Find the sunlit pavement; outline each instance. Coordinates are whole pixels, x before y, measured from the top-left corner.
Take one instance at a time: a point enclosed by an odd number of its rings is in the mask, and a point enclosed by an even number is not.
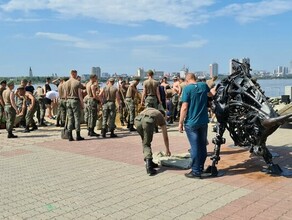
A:
[[[99,138],[87,136],[87,131],[83,126],[82,135],[86,140],[69,142],[60,138],[60,128],[53,126],[43,127],[29,133],[22,133],[22,128],[16,128],[15,134],[20,137],[16,139],[7,139],[7,134],[5,130],[0,130],[0,166],[1,172],[0,185],[0,219],[266,219],[292,219],[292,182],[289,176],[271,176],[261,171],[266,164],[261,158],[251,157],[248,150],[233,146],[227,131],[224,135],[227,139],[227,144],[223,146],[218,168],[225,175],[215,178],[206,178],[201,180],[185,178],[184,173],[189,171],[165,167],[159,167],[157,175],[149,177],[146,172],[142,154],[141,138],[134,132],[128,132],[125,128],[117,130],[118,138]],[[267,145],[271,151],[280,154],[273,160],[286,171],[290,172],[292,165],[291,153],[292,145],[292,130],[280,128],[268,138]],[[176,125],[169,127],[170,148],[173,154],[187,152],[189,145],[185,134],[178,133]],[[164,151],[163,136],[159,133],[154,135],[154,139],[152,143],[153,152]],[[208,148],[209,153],[213,151],[212,138],[215,134],[211,132],[211,123],[208,136],[210,144]],[[210,164],[209,158],[206,163]]]

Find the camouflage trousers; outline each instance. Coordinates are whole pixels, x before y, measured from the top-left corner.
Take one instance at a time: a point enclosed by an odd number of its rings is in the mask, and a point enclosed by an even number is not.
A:
[[[64,99],[60,99],[58,102],[57,115],[57,119],[62,123],[60,124],[65,124],[66,118],[66,100]]]
[[[138,115],[135,119],[135,125],[136,129],[140,136],[142,140],[142,144],[143,150],[144,159],[152,159],[152,156],[151,143],[153,139],[153,135],[155,127],[155,121],[153,117],[149,117],[148,115]]]
[[[43,120],[45,116],[45,112],[46,110],[44,98],[37,98],[38,104],[36,107],[36,116],[38,120],[38,121],[40,124],[41,120]]]
[[[129,119],[128,123],[132,125],[134,124],[135,112],[135,104],[133,99],[131,98],[126,98],[126,103],[129,114]]]
[[[96,125],[97,118],[97,114],[98,104],[97,100],[92,98],[89,98],[87,102],[87,124],[88,128],[90,128],[94,129]]]
[[[14,108],[10,105],[5,105],[4,110],[5,108],[6,118],[6,129],[8,132],[12,132],[14,125],[14,124],[16,117],[16,112]]]
[[[68,99],[66,102],[67,114],[68,122],[68,126],[67,124],[68,131],[72,131],[74,127],[78,133],[79,131],[80,133],[80,127],[81,109],[81,104],[79,99]]]
[[[109,101],[103,105],[102,114],[103,112],[102,121],[102,129],[109,129],[109,131],[114,131],[115,127],[116,128],[115,124],[116,112],[116,107],[115,102]]]
[[[25,122],[26,126],[27,126],[35,124],[34,120],[33,119],[35,113],[37,109],[38,102],[36,100],[36,102],[33,108],[27,108],[25,118]]]
[[[145,107],[148,108],[146,107],[151,107],[157,109],[158,109],[158,101],[156,96],[147,96],[145,99]]]

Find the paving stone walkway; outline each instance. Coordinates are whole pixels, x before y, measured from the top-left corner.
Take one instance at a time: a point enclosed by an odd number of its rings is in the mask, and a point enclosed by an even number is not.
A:
[[[165,167],[160,167],[157,176],[149,177],[146,173],[144,164],[140,137],[134,132],[121,129],[117,130],[118,138],[97,138],[87,137],[85,128],[81,131],[86,140],[70,142],[60,138],[60,128],[51,126],[28,133],[21,133],[21,128],[16,128],[17,139],[7,139],[6,130],[0,130],[0,219],[136,219],[243,219],[292,219],[292,183],[290,177],[276,176],[267,175],[261,171],[265,165],[262,159],[255,157],[251,157],[247,150],[233,146],[231,140],[226,132],[227,144],[222,147],[221,159],[218,168],[226,173],[223,177],[198,180],[185,178],[183,174],[188,171]],[[292,129],[280,129],[269,138],[267,143],[272,152],[279,153],[279,157],[275,158],[275,162],[288,171],[292,170],[291,150],[292,146]],[[176,127],[172,125],[169,129],[169,136],[171,144],[171,151],[178,154],[187,152],[189,146],[185,135],[178,132]],[[153,146],[153,152],[164,151],[163,136],[159,133],[154,135]],[[209,139],[210,144],[213,135],[210,124]],[[211,143],[208,147],[209,152],[214,151]],[[211,164],[209,159],[206,164]]]

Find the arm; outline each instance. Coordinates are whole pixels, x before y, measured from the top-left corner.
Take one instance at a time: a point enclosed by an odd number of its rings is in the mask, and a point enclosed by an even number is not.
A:
[[[16,105],[15,102],[15,97],[14,92],[11,92],[10,95],[10,99],[12,107],[14,108],[17,114],[19,114],[19,110],[18,110]]]
[[[84,105],[82,91],[79,87],[78,92],[78,94],[80,101],[81,108],[84,109]]]
[[[186,116],[188,107],[188,103],[187,102],[183,102],[181,108],[180,114],[179,125],[179,130],[182,134],[183,130],[183,126],[184,120]]]
[[[144,85],[143,88],[141,100],[141,105],[143,105],[146,94],[146,90]]]
[[[158,86],[156,90],[156,95],[158,100],[160,104],[162,103],[161,100],[159,88]]]
[[[0,105],[4,108],[5,105],[2,97],[0,95]]]
[[[119,90],[118,89],[116,93],[116,97],[119,107],[121,103],[120,95],[119,94]]]
[[[29,110],[34,108],[35,104],[35,99],[32,95],[31,93],[25,93],[27,94],[29,99],[31,100],[31,104],[30,105]]]
[[[166,156],[171,156],[171,153],[169,149],[169,140],[168,136],[167,129],[166,125],[162,125],[164,126],[161,126],[162,134],[163,134],[163,138],[166,150]]]

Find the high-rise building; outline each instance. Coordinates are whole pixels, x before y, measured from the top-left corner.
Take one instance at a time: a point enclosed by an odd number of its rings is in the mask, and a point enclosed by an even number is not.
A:
[[[32,78],[33,76],[32,70],[30,66],[29,71],[29,77]]]
[[[92,67],[91,70],[91,74],[95,74],[97,77],[98,78],[102,77],[101,76],[101,68],[99,67]]]
[[[290,62],[290,68],[289,73],[292,74],[292,59]]]
[[[218,76],[218,64],[217,63],[213,63],[209,65],[210,70],[209,68],[210,78],[211,76],[211,78],[215,76]]]
[[[142,79],[144,79],[146,76],[145,72],[143,68],[138,68],[137,71],[137,76],[141,78]]]

